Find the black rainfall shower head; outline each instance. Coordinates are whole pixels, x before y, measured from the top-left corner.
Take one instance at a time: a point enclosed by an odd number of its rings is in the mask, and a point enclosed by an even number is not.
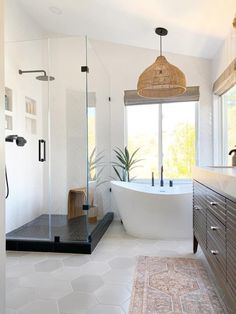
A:
[[[21,75],[25,73],[43,73],[43,75],[37,76],[36,79],[42,81],[50,81],[55,80],[55,78],[51,76],[47,76],[46,71],[44,70],[30,70],[24,71],[20,70],[17,72]]]
[[[41,76],[37,76],[36,79],[42,81],[50,81],[55,80],[55,78],[51,76],[43,75],[39,75]]]
[[[14,142],[14,140],[16,141],[16,145],[19,146],[23,146],[28,142],[25,139],[25,138],[17,136],[18,135],[8,135],[5,139],[6,142]]]

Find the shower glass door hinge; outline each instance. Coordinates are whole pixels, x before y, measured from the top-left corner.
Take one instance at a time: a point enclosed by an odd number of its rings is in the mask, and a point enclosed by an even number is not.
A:
[[[84,205],[83,205],[82,209],[88,211],[90,207],[90,205],[86,204]]]
[[[87,66],[81,66],[81,72],[85,72],[89,73],[89,67]]]

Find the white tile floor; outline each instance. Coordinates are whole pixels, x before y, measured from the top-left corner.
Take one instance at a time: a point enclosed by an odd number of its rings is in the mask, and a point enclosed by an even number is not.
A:
[[[128,236],[125,232],[120,222],[113,222],[93,253],[92,255],[83,255],[48,253],[7,252],[7,307],[6,314],[108,314],[120,314],[128,313],[129,302],[131,293],[133,274],[137,256],[141,255],[168,256],[186,256],[196,258],[204,258],[200,250],[195,256],[192,253],[192,240],[178,241],[162,241],[138,239]]]

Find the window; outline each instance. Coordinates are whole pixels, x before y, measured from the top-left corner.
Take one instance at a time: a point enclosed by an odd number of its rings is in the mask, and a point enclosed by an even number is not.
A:
[[[136,157],[143,160],[137,165],[141,165],[134,169],[131,174],[131,179],[132,177],[139,178],[150,178],[152,171],[157,177],[159,168],[159,124],[159,105],[139,105],[137,106],[128,106],[126,111],[127,117],[127,126],[128,144],[128,148],[130,152],[134,152],[137,148],[141,148],[140,149]]]
[[[224,94],[222,95],[223,123],[223,132],[222,136],[223,140],[223,156],[224,164],[231,164],[230,158],[228,158],[228,154],[231,149],[235,148],[236,142],[236,86],[232,88]]]
[[[196,102],[179,102],[177,103],[154,104],[148,105],[134,105],[126,107],[127,125],[127,137],[128,147],[131,152],[140,147],[139,153],[137,158],[143,159],[140,163],[140,167],[134,169],[130,176],[139,179],[150,179],[152,171],[158,178],[160,166],[163,165],[164,169],[164,178],[177,179],[191,178],[191,170],[193,165],[195,165],[195,151],[196,133],[195,120]]]

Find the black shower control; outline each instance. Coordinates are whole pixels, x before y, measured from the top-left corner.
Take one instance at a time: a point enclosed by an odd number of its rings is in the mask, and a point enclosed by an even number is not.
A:
[[[57,243],[61,242],[60,241],[60,236],[55,236],[54,238],[54,242]]]
[[[86,204],[84,205],[83,205],[82,209],[88,211],[90,207],[90,205]]]

